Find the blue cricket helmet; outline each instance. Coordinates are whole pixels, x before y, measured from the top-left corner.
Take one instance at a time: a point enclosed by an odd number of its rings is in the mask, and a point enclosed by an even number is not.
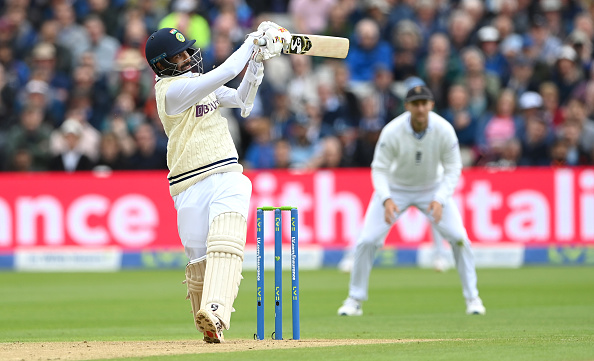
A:
[[[186,72],[198,66],[198,71],[202,73],[202,59],[200,49],[196,49],[192,47],[196,40],[187,40],[183,34],[178,30],[174,28],[163,28],[154,32],[148,39],[146,43],[145,50],[146,59],[150,66],[157,75],[161,77],[166,76],[175,76]],[[169,58],[186,50],[190,56],[190,69],[183,70],[177,69],[178,64],[170,62]]]

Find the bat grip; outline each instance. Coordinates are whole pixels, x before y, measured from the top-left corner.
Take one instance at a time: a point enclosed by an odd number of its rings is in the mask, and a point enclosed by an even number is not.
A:
[[[264,38],[256,38],[258,39],[254,39],[254,41],[253,41],[255,45],[265,46],[267,43],[266,39]]]

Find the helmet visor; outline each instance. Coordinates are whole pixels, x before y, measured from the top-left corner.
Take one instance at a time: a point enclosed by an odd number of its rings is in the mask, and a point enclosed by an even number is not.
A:
[[[201,73],[203,72],[203,64],[200,49],[188,48],[186,50],[190,56],[185,62],[179,63],[174,63],[170,62],[167,58],[161,60],[160,63],[163,67],[161,71],[161,76],[175,76],[191,71]]]

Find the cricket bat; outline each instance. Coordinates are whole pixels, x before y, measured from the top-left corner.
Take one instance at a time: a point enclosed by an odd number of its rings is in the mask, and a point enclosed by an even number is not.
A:
[[[289,44],[284,44],[283,53],[324,57],[339,58],[343,59],[347,56],[349,48],[349,41],[347,38],[327,36],[302,34],[291,34],[291,40]],[[263,46],[266,45],[266,40],[262,38],[253,40],[255,44]]]

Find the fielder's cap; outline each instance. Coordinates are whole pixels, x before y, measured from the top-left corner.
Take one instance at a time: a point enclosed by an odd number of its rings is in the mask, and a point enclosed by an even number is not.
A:
[[[407,92],[407,94],[405,100],[405,102],[410,102],[418,100],[434,100],[433,94],[429,88],[425,86],[417,86],[412,88]]]
[[[519,102],[520,108],[523,110],[528,109],[541,108],[543,104],[543,101],[541,95],[536,92],[532,91],[528,91],[523,93],[520,97]]]

